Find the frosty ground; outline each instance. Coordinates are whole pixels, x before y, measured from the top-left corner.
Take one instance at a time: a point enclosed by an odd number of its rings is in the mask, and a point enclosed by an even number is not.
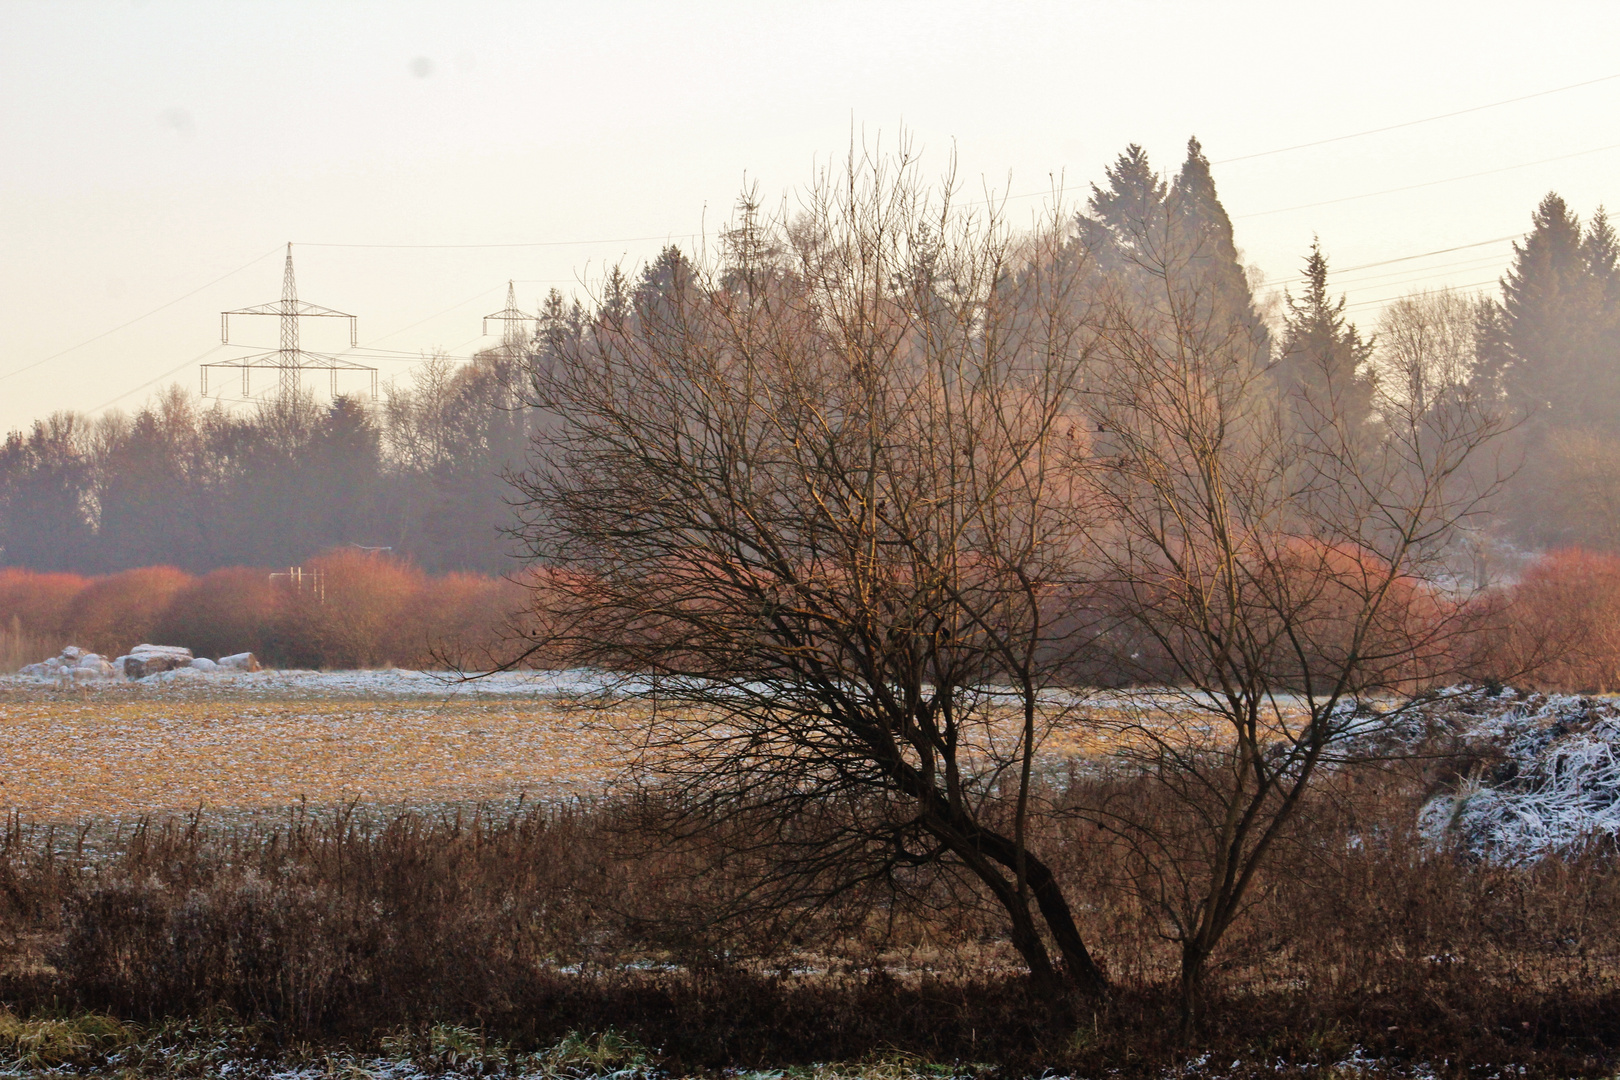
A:
[[[609,681],[592,672],[500,672],[473,676],[408,670],[230,672],[180,668],[134,681],[63,682],[20,675],[0,676],[0,806],[34,821],[127,820],[145,815],[210,810],[246,811],[352,802],[405,806],[567,798],[605,793],[626,775],[645,710],[619,699],[609,708],[578,707]],[[1387,753],[1437,743],[1466,748],[1483,762],[1473,775],[1435,796],[1421,812],[1423,827],[1437,845],[1457,841],[1474,855],[1514,863],[1620,836],[1620,698],[1457,687],[1408,706],[1381,731]],[[1046,749],[1057,757],[1105,758],[1117,747],[1117,732],[1149,716],[1188,712],[1185,698],[1140,691],[1066,700],[1071,722],[1057,725]]]

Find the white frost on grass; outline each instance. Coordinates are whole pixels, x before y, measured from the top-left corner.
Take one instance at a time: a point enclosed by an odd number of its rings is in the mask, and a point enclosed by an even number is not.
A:
[[[595,693],[612,684],[605,676],[587,671],[524,671],[460,674],[453,672],[409,670],[400,668],[322,671],[294,669],[245,672],[219,664],[178,667],[137,680],[110,680],[103,689],[122,693],[162,693],[166,691],[203,691],[255,697],[304,696],[327,697],[468,697],[497,696],[563,697]],[[62,684],[54,670],[49,676],[24,673],[0,676],[0,687],[32,688]]]
[[[1507,692],[1495,699],[1475,694],[1454,714],[1454,730],[1465,747],[1491,754],[1497,761],[1451,793],[1435,797],[1420,812],[1419,827],[1433,843],[1454,841],[1475,856],[1509,864],[1529,862],[1550,854],[1570,854],[1593,842],[1614,842],[1620,835],[1620,703],[1613,699],[1566,695],[1517,695]]]

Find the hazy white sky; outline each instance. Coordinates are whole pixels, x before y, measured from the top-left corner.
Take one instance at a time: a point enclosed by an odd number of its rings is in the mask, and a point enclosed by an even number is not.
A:
[[[1554,187],[1584,216],[1602,202],[1620,205],[1620,4],[1434,3],[562,3],[3,3],[0,12],[0,429],[52,410],[134,406],[171,378],[196,387],[196,364],[247,350],[218,348],[218,312],[279,297],[282,244],[294,241],[301,298],[358,314],[360,344],[396,353],[376,360],[387,380],[427,348],[464,354],[482,345],[479,317],[502,306],[509,277],[529,310],[548,288],[595,278],[606,263],[639,260],[724,218],[746,174],[777,199],[847,147],[852,126],[890,138],[903,123],[938,171],[954,145],[971,186],[1042,193],[1058,175],[1076,197],[1131,140],[1173,172],[1190,134],[1201,138],[1246,257],[1274,281],[1293,277],[1314,233],[1319,233],[1359,319],[1372,323],[1379,302],[1414,287],[1493,282],[1510,254],[1507,241],[1357,271],[1349,268],[1522,233],[1538,198]],[[1231,159],[1593,81],[1606,81],[1429,123],[1270,156]],[[340,323],[305,323],[305,346],[339,352],[348,342]],[[274,319],[233,321],[233,341],[274,348]],[[1040,197],[1010,202],[1015,218],[1039,207]],[[348,247],[344,245],[532,245],[527,247]]]

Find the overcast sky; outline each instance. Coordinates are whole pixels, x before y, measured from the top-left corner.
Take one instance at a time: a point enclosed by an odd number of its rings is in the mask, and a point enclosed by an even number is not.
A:
[[[1540,197],[1554,187],[1584,216],[1605,200],[1620,210],[1620,5],[1494,3],[744,3],[33,3],[5,0],[0,18],[0,427],[13,428],[52,410],[135,406],[170,379],[197,386],[197,363],[248,351],[219,347],[219,311],[278,298],[283,244],[293,241],[301,298],[359,315],[359,338],[386,378],[403,375],[424,349],[464,355],[484,344],[479,317],[502,306],[509,277],[527,309],[554,283],[568,291],[617,259],[633,264],[724,219],[746,175],[774,201],[846,150],[853,125],[869,137],[910,130],[932,171],[943,170],[953,145],[970,188],[1037,195],[1008,203],[1015,220],[1036,210],[1056,177],[1080,198],[1127,142],[1142,142],[1161,169],[1175,171],[1190,134],[1201,138],[1245,256],[1271,280],[1291,279],[1317,232],[1361,321],[1375,322],[1379,302],[1414,287],[1492,283]],[[273,349],[274,319],[232,321],[232,340]],[[339,324],[305,325],[305,346],[339,352],[349,340]],[[1459,111],[1465,114],[1281,153],[1265,152]],[[1394,263],[1386,261],[1464,245],[1480,246]]]

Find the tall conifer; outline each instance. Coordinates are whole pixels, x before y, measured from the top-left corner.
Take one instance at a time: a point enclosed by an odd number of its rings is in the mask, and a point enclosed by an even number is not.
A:
[[[1514,261],[1501,281],[1502,297],[1482,328],[1481,369],[1497,380],[1508,401],[1525,412],[1533,430],[1579,424],[1584,417],[1593,387],[1583,385],[1583,337],[1592,315],[1594,294],[1579,219],[1553,191],[1539,204],[1524,242],[1514,244]],[[1594,236],[1594,246],[1606,243],[1601,236]]]
[[[1257,313],[1246,274],[1235,245],[1233,225],[1217,195],[1209,163],[1196,137],[1188,139],[1186,158],[1168,194],[1169,211],[1195,274],[1219,311],[1224,312],[1242,331],[1253,335],[1263,354],[1268,345],[1269,335]]]
[[[1318,238],[1314,240],[1305,262],[1303,295],[1298,299],[1287,294],[1287,312],[1281,349],[1274,370],[1286,398],[1298,408],[1332,411],[1357,428],[1368,419],[1372,410],[1372,386],[1363,369],[1372,352],[1372,342],[1363,340],[1356,326],[1345,318],[1346,299],[1342,295],[1335,301],[1330,297],[1327,284],[1329,265]]]
[[[1219,199],[1208,162],[1196,137],[1188,141],[1188,155],[1173,183],[1169,184],[1153,169],[1142,146],[1130,144],[1106,170],[1107,187],[1093,186],[1087,214],[1079,217],[1080,236],[1103,273],[1121,281],[1132,281],[1143,269],[1167,274],[1183,299],[1197,304],[1196,316],[1217,333],[1242,335],[1253,341],[1255,359],[1262,362],[1269,353],[1269,335],[1256,310],[1247,277],[1235,245],[1231,221]]]

